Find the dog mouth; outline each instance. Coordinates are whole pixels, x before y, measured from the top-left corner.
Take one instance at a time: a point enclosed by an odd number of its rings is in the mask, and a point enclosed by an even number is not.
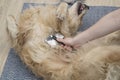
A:
[[[77,14],[80,15],[81,14],[83,10],[88,9],[89,9],[89,6],[85,5],[87,4],[78,3],[77,8]]]

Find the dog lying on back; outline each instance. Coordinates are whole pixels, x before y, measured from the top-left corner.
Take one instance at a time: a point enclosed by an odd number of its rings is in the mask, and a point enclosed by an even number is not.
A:
[[[120,31],[118,31],[100,39],[95,40],[84,45],[77,50],[72,51],[70,52],[63,49],[60,45],[56,45],[54,48],[49,45],[45,42],[45,40],[49,35],[57,33],[61,33],[62,34],[66,37],[71,37],[75,35],[77,30],[81,24],[82,22],[82,18],[88,9],[88,6],[77,1],[72,6],[71,4],[70,8],[68,4],[64,2],[62,4],[61,2],[59,6],[46,5],[48,6],[42,6],[38,8],[32,8],[25,11],[24,11],[17,22],[16,21],[12,16],[8,17],[8,30],[14,47],[21,59],[32,71],[36,75],[44,78],[44,80],[106,80],[104,79],[109,80],[107,76],[109,76],[109,72],[111,71],[109,67],[114,64],[119,66],[120,56]]]

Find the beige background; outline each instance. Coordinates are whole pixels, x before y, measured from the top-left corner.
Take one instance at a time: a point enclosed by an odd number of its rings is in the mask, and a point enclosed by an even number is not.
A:
[[[47,3],[52,2],[56,3],[60,1],[58,0],[0,0],[0,76],[3,70],[4,66],[4,65],[6,61],[10,47],[11,47],[10,42],[10,40],[6,31],[7,24],[6,21],[6,17],[9,15],[14,15],[17,19],[21,11],[23,4],[23,3],[28,2],[41,3],[42,1],[42,3],[46,2]],[[84,2],[90,6],[113,6],[120,7],[120,0],[87,0]]]

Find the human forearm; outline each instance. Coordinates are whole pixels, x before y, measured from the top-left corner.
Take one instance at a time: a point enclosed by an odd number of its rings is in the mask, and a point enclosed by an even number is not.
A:
[[[112,12],[102,18],[95,24],[85,31],[81,33],[74,37],[74,43],[76,44],[80,44],[78,43],[82,44],[86,43],[88,41],[98,38],[110,33],[120,29],[120,9],[117,10]]]
[[[93,37],[90,39],[95,39],[103,36],[113,32],[120,29],[120,9],[115,11],[114,11],[100,19],[98,22],[91,27],[89,27],[91,28],[85,31]]]

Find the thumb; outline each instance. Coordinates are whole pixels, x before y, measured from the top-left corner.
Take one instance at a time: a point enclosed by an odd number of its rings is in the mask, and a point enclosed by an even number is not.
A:
[[[62,42],[64,43],[64,39],[60,38],[57,38],[57,41]]]

